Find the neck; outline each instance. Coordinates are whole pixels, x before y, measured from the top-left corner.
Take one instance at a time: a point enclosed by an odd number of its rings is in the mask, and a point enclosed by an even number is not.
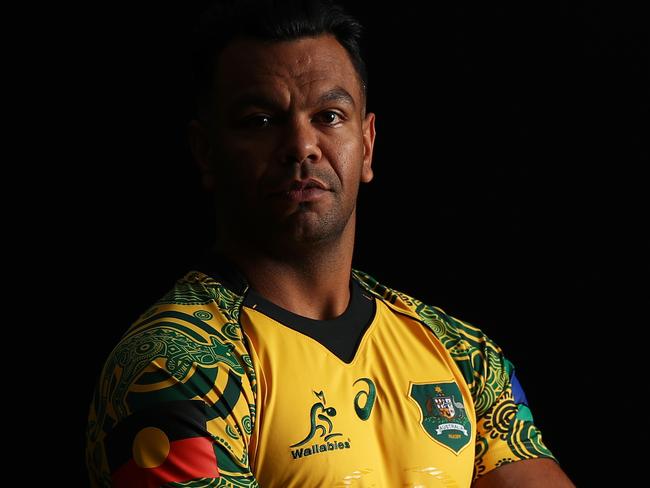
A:
[[[340,238],[323,246],[305,246],[303,250],[298,252],[294,249],[289,253],[283,254],[262,252],[241,244],[224,247],[222,252],[231,260],[244,275],[252,288],[268,300],[285,309],[302,316],[318,320],[333,319],[343,314],[349,304],[351,271],[354,239],[354,221],[346,227]]]

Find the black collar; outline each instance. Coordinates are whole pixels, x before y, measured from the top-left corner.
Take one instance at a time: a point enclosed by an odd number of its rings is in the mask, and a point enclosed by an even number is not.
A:
[[[375,300],[353,277],[350,282],[351,297],[347,308],[343,314],[336,318],[327,320],[317,320],[298,315],[279,306],[267,300],[254,290],[250,290],[244,300],[243,305],[262,313],[279,323],[312,338],[324,346],[346,363],[351,362],[365,331],[371,323],[375,315],[376,307]]]
[[[374,319],[376,310],[376,300],[353,276],[350,281],[351,299],[345,312],[337,318],[328,320],[316,320],[301,316],[285,309],[267,300],[254,290],[250,289],[248,282],[243,274],[233,263],[220,253],[212,251],[201,259],[196,269],[198,269],[240,296],[246,294],[243,305],[254,309],[266,315],[277,322],[310,337],[318,342],[344,362],[350,363],[355,355],[363,335]]]

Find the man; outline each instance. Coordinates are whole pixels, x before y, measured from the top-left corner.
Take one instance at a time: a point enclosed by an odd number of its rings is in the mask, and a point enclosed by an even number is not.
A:
[[[382,285],[364,273],[352,269],[356,199],[360,183],[371,182],[376,115],[366,112],[366,73],[358,48],[359,25],[337,7],[320,0],[275,2],[260,0],[217,5],[202,25],[201,47],[196,53],[199,111],[189,128],[192,151],[202,170],[204,185],[214,193],[218,217],[218,249],[199,270],[191,272],[131,327],[107,360],[89,416],[87,460],[96,486],[250,486],[277,487],[371,486],[573,487],[541,440],[512,365],[480,330]]]

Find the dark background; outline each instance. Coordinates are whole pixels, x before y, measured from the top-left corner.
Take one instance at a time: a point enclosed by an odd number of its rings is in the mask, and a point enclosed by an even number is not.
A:
[[[623,318],[642,294],[625,285],[632,279],[644,281],[647,270],[637,253],[647,219],[642,219],[640,209],[645,184],[641,174],[648,161],[648,37],[641,13],[619,3],[571,2],[490,5],[401,3],[391,7],[369,2],[347,2],[366,27],[365,48],[370,75],[368,108],[378,114],[374,182],[361,190],[355,266],[388,284],[480,327],[500,345],[515,365],[545,440],[576,484],[586,486],[623,477],[628,469],[619,449],[629,444],[631,433],[614,424],[623,418],[616,407],[630,402],[630,392],[622,386],[635,352],[635,323]],[[65,48],[71,74],[65,104],[74,122],[62,128],[70,138],[71,179],[81,177],[81,184],[63,183],[65,223],[62,264],[74,288],[78,313],[69,319],[91,341],[88,347],[77,349],[81,377],[69,387],[74,390],[74,430],[81,459],[82,432],[94,382],[107,355],[130,323],[184,274],[213,237],[212,218],[187,146],[186,129],[191,113],[189,77],[183,43],[204,1],[180,6],[116,2],[76,10],[75,36]],[[601,460],[608,469],[595,468]]]

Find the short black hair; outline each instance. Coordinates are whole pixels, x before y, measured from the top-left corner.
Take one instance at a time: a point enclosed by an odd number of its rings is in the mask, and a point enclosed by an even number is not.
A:
[[[366,94],[368,77],[365,63],[362,57],[359,43],[362,30],[361,24],[344,10],[342,6],[330,0],[217,0],[208,7],[199,18],[198,23],[192,34],[190,45],[191,55],[193,92],[196,114],[199,119],[205,121],[209,118],[206,112],[211,106],[213,76],[218,56],[231,41],[241,38],[250,38],[265,41],[286,41],[326,34],[332,34],[346,50],[359,77],[364,98]]]

